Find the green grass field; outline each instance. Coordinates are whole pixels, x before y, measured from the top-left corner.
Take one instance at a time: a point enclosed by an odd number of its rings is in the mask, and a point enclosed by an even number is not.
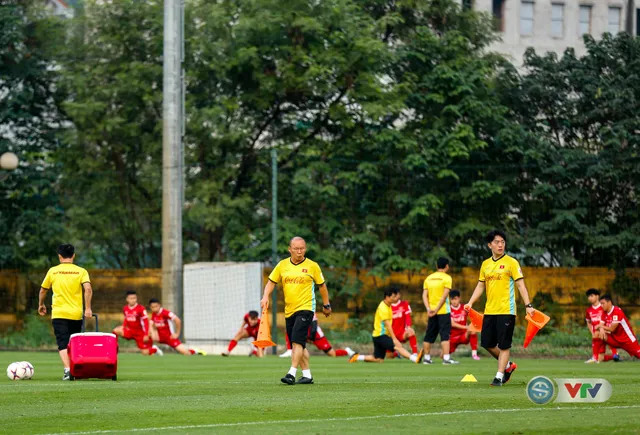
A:
[[[501,388],[492,388],[488,385],[495,373],[495,361],[485,357],[479,362],[463,357],[459,366],[417,365],[399,359],[380,364],[348,364],[346,358],[335,359],[314,355],[311,362],[316,385],[285,386],[278,380],[288,369],[289,361],[271,356],[262,360],[240,356],[225,358],[216,356],[186,357],[171,354],[163,357],[146,357],[136,354],[120,354],[118,382],[97,380],[62,382],[60,364],[56,353],[0,352],[0,360],[5,366],[13,361],[28,360],[35,365],[36,375],[31,381],[0,381],[0,434],[69,434],[164,433],[168,434],[253,433],[421,433],[633,433],[640,431],[640,363],[630,361],[616,364],[586,365],[581,361],[518,359],[519,367],[509,384]],[[613,395],[608,402],[601,404],[533,405],[525,395],[525,385],[535,375],[554,377],[603,377],[613,384]],[[458,382],[467,373],[473,373],[480,381],[472,385]]]

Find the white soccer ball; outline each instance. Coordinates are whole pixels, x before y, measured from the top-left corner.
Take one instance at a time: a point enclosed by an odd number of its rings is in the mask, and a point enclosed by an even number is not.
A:
[[[9,365],[7,369],[7,377],[11,380],[18,380],[27,379],[28,372],[26,366],[19,362],[14,362]]]
[[[19,363],[22,364],[25,368],[27,375],[25,379],[32,379],[35,373],[34,367],[30,362],[26,361],[23,361]]]

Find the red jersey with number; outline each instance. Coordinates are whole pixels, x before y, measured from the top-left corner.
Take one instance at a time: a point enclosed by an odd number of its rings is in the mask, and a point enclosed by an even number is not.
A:
[[[637,340],[628,319],[622,310],[618,306],[613,306],[612,310],[608,313],[603,314],[605,326],[610,326],[616,323],[618,324],[615,330],[609,335],[620,343],[624,344],[631,343],[635,343]]]
[[[170,337],[173,332],[173,326],[172,321],[176,318],[175,314],[168,310],[161,308],[158,313],[152,313],[152,320],[158,332],[159,337],[160,337],[162,341],[162,337]]]
[[[394,333],[396,337],[402,340],[404,336],[406,328],[412,325],[411,315],[412,311],[408,302],[403,300],[391,305],[392,311],[392,326]]]
[[[136,306],[130,307],[129,305],[125,305],[123,310],[124,314],[124,322],[123,324],[124,328],[128,329],[134,332],[139,332],[148,335],[149,324],[149,320],[146,311],[144,307],[138,304],[134,305]]]
[[[593,332],[597,331],[597,327],[603,320],[604,310],[600,304],[596,306],[589,306],[586,310],[586,320],[590,322],[590,327]]]
[[[450,307],[451,313],[450,312],[451,321],[461,325],[467,325],[468,312],[464,308],[461,303],[456,309],[452,306]],[[460,337],[466,335],[466,330],[455,328],[452,325],[450,333],[451,337]]]

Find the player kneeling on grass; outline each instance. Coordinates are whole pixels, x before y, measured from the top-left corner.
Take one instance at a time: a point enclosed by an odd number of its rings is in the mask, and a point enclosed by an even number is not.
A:
[[[450,353],[453,354],[458,346],[469,344],[472,350],[472,357],[475,361],[480,359],[477,353],[478,345],[478,340],[476,332],[471,332],[468,327],[467,322],[468,313],[460,303],[460,292],[457,290],[451,290],[449,295],[451,307],[451,326],[452,326],[450,338]]]
[[[396,294],[393,289],[387,289],[384,293],[384,299],[380,303],[376,311],[374,321],[374,329],[372,334],[374,347],[374,351],[373,355],[364,355],[354,354],[348,362],[352,363],[359,361],[383,363],[387,352],[395,352],[417,364],[418,361],[417,356],[409,353],[395,335],[392,326],[393,315],[391,306],[394,301]]]
[[[126,304],[123,309],[124,315],[124,320],[123,325],[117,327],[112,331],[116,336],[121,337],[127,340],[135,340],[138,347],[143,355],[150,355],[157,354],[161,356],[164,354],[158,347],[154,345],[149,333],[149,320],[145,308],[137,303],[137,295],[135,291],[126,291]]]
[[[612,347],[624,349],[630,355],[640,359],[640,346],[628,319],[622,310],[618,307],[613,305],[611,295],[604,295],[600,297],[600,302],[604,311],[604,322],[598,326],[601,340],[599,350],[599,361],[603,361],[606,345],[607,344]]]
[[[412,327],[411,307],[407,301],[402,300],[402,295],[399,289],[392,288],[392,292],[395,292],[394,298],[395,300],[392,306],[393,319],[392,324],[395,335],[402,344],[406,343],[408,341],[412,350],[412,353],[417,355],[417,340],[414,329]]]
[[[153,339],[160,343],[165,344],[173,348],[178,352],[184,355],[194,355],[192,354],[207,355],[203,350],[187,348],[179,339],[181,328],[181,319],[169,310],[164,309],[158,299],[152,298],[149,303],[152,314],[151,332],[154,336]]]
[[[599,327],[602,322],[603,324],[604,310],[600,302],[600,292],[596,289],[591,288],[586,291],[586,295],[588,300],[591,305],[586,309],[586,321],[590,332],[592,336],[592,352],[593,356],[584,363],[599,363],[599,353],[602,342],[600,336]],[[612,354],[610,355],[603,355],[603,361],[620,361],[620,358],[615,347],[610,347]]]
[[[258,312],[253,310],[245,314],[242,325],[234,337],[229,343],[227,351],[221,353],[222,356],[228,356],[236,346],[240,340],[248,338],[253,338],[253,340],[257,340],[258,333],[260,324],[260,320]],[[253,347],[252,353],[248,356],[264,357],[264,350],[261,348]]]
[[[318,324],[317,316],[314,312],[314,316],[311,327],[309,327],[307,341],[314,344],[318,349],[324,352],[327,356],[334,357],[351,356],[356,353],[348,347],[344,349],[333,349],[331,344],[326,337],[322,329]],[[287,347],[287,351],[280,355],[280,358],[291,357],[291,344],[288,335],[285,333],[285,338]]]

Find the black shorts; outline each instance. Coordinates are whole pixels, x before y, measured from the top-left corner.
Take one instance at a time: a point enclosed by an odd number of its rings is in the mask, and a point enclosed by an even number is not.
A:
[[[451,325],[451,319],[450,314],[438,314],[433,317],[429,317],[426,331],[424,341],[425,342],[433,344],[439,333],[441,341],[447,341],[450,339]]]
[[[481,346],[486,349],[497,347],[502,350],[511,349],[516,317],[515,315],[489,315],[485,314],[484,316],[481,334]]]
[[[59,350],[67,349],[69,341],[71,335],[76,333],[80,333],[82,328],[82,320],[74,320],[59,318],[55,318],[57,319],[52,319],[52,324],[56,338],[57,345]]]
[[[373,337],[374,350],[373,354],[375,358],[380,359],[384,359],[387,352],[392,352],[396,349],[393,341],[391,337],[387,335],[382,335],[377,337]]]
[[[306,348],[306,344],[309,332],[309,329],[312,324],[314,315],[313,311],[308,311],[298,311],[285,319],[286,323],[286,331],[291,344],[295,343],[299,344],[304,348]]]

